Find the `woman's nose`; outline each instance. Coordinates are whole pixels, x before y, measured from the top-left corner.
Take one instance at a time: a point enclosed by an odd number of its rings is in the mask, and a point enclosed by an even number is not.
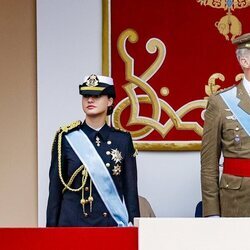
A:
[[[94,97],[93,96],[89,96],[88,98],[88,102],[93,102],[94,101]]]

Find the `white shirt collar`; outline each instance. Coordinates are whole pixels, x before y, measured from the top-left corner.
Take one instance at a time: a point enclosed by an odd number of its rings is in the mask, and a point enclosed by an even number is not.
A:
[[[87,124],[88,126],[94,130],[99,131],[100,131],[105,124],[99,128],[94,128]]]
[[[243,84],[248,94],[250,95],[250,81],[248,81],[244,76],[243,80]]]

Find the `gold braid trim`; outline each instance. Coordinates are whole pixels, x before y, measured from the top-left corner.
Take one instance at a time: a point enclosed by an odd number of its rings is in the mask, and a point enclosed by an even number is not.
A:
[[[59,177],[61,181],[65,188],[64,187],[63,192],[67,189],[73,192],[77,192],[81,190],[84,186],[86,182],[85,180],[85,183],[82,183],[81,187],[74,189],[69,186],[72,184],[72,183],[77,174],[85,167],[82,165],[74,172],[69,181],[68,184],[64,181],[62,174],[62,165],[61,158],[62,154],[61,150],[62,144],[62,137],[63,133],[66,133],[75,128],[81,124],[81,121],[77,121],[75,122],[74,122],[68,126],[62,127],[61,130],[58,135],[58,143],[57,147],[58,151],[58,165]],[[87,177],[86,175],[86,179],[87,181]]]
[[[54,150],[58,136],[58,135],[60,131],[61,130],[58,130],[55,135],[53,140],[51,154],[52,154]]]
[[[65,186],[62,192],[63,193],[71,186],[74,180],[78,173],[82,171],[84,169],[85,172],[85,168],[84,165],[81,165],[72,175],[68,183],[67,182],[67,187]],[[79,188],[75,190],[78,190],[74,192],[80,191],[84,186],[85,186],[88,175],[87,170],[86,173],[84,176],[85,178],[83,183],[82,181],[82,186]]]

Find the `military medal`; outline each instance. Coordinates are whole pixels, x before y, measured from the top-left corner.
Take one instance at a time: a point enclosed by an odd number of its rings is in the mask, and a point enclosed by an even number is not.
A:
[[[231,120],[236,120],[236,117],[233,115],[229,116],[226,116],[226,119]]]
[[[237,136],[236,134],[234,139],[236,143],[239,143],[240,141],[240,137],[237,133]]]
[[[117,164],[118,165],[115,165],[112,171],[113,171],[113,175],[117,175],[115,176],[120,175],[121,171],[121,166]]]
[[[101,142],[99,137],[97,135],[96,138],[96,143],[98,147],[100,146]]]
[[[234,140],[236,143],[240,143],[240,139],[241,141],[240,136],[238,133],[239,133],[239,128],[238,125],[235,129],[235,135]]]
[[[121,162],[122,158],[123,159],[120,151],[117,150],[119,149],[111,149],[111,153],[112,159],[113,161],[114,159],[115,163]]]

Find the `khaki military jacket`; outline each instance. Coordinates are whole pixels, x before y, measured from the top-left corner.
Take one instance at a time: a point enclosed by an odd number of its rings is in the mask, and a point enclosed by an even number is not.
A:
[[[219,179],[219,160],[222,152],[224,157],[233,158],[250,158],[250,138],[228,108],[219,94],[215,94],[209,98],[207,109],[205,113],[205,119],[201,153],[201,179],[203,210],[203,216],[207,216],[216,215],[228,217],[237,217],[250,216],[250,177],[241,177],[224,174]],[[250,98],[244,87],[242,81],[237,87],[237,97],[240,101],[238,105],[241,108],[250,115]]]

